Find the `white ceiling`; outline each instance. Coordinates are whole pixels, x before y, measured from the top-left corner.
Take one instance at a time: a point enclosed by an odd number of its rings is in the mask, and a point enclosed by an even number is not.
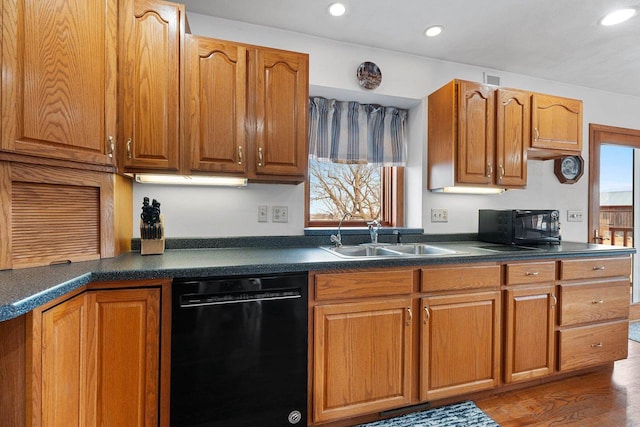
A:
[[[640,0],[343,0],[348,13],[337,19],[327,13],[328,6],[334,0],[180,0],[186,5],[187,11],[277,28],[358,44],[510,72],[607,91],[640,96],[640,14],[619,26],[603,27],[597,23],[608,12],[619,7],[640,7]],[[425,28],[436,23],[446,28],[438,38],[428,38],[423,35]]]

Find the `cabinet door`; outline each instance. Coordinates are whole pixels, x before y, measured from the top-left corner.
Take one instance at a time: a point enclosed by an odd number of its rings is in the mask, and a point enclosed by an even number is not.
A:
[[[122,120],[122,162],[125,171],[132,172],[159,171],[177,171],[179,166],[180,122],[181,53],[184,31],[185,14],[183,5],[155,0],[123,0],[121,4],[120,32],[121,36],[120,69],[122,92],[121,112]]]
[[[374,412],[410,404],[411,347],[412,314],[410,298],[403,298],[366,302],[315,306],[313,405],[314,421],[319,422]]]
[[[500,296],[499,291],[493,291],[446,296],[426,297],[422,299],[421,345],[420,360],[420,397],[421,401],[432,400],[492,388],[498,385],[500,369],[500,310],[499,306]]]
[[[579,153],[582,149],[582,101],[568,98],[539,94],[532,94],[532,148],[553,149]]]
[[[529,93],[520,91],[497,89],[496,144],[496,184],[512,187],[526,187],[527,173],[526,153],[529,145],[530,131],[530,110]]]
[[[252,51],[255,62],[255,145],[254,149],[255,163],[255,173],[258,178],[271,175],[296,178],[303,181],[307,171],[308,153],[308,55],[263,48]]]
[[[33,336],[34,342],[34,370],[41,370],[40,375],[33,375],[31,426],[84,426],[86,414],[85,398],[87,391],[86,361],[89,349],[87,342],[87,322],[86,295],[82,294],[61,303],[43,312]]]
[[[510,289],[506,291],[506,303],[505,328],[506,334],[504,356],[505,376],[505,382],[509,383],[548,375],[554,372],[555,345],[554,332],[556,299],[554,293],[556,289],[553,285],[539,287]]]
[[[247,157],[246,141],[247,137],[246,124],[247,107],[246,103],[247,69],[247,51],[245,47],[234,43],[187,35],[186,40],[187,57],[186,74],[186,85],[188,92],[186,127],[185,169],[191,172],[246,173]]]
[[[160,289],[155,288],[94,291],[88,293],[88,324],[90,352],[87,367],[87,374],[90,381],[88,389],[87,410],[88,425],[139,426],[158,426],[160,321]]]
[[[494,120],[495,116],[495,102],[494,91],[487,86],[471,82],[459,81],[458,86],[458,143],[457,182],[468,184],[492,184],[496,166],[493,164],[495,140]]]
[[[51,0],[43,1],[3,0],[3,12],[2,77],[2,124],[1,149],[42,157],[62,159],[95,164],[112,164],[116,133],[117,61],[116,51],[117,39],[117,0]]]

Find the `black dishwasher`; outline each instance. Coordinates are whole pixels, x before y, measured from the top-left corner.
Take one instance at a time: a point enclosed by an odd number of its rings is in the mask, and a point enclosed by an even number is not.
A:
[[[186,279],[174,279],[172,295],[171,392],[171,427],[285,426],[290,425],[307,426],[307,351],[308,329],[307,273],[245,277]]]

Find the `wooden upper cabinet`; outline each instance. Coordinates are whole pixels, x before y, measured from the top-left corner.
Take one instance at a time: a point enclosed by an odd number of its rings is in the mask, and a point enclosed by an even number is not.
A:
[[[184,163],[185,172],[216,172],[246,174],[247,168],[247,48],[239,44],[203,37],[187,35],[185,40],[186,54],[186,75],[185,80],[187,91]]]
[[[529,145],[529,94],[523,91],[500,89],[477,83],[458,80],[454,80],[428,96],[428,181],[429,189],[457,186],[495,186],[513,188],[523,188],[526,184],[526,151]]]
[[[544,155],[544,150],[556,150],[556,153],[579,154],[582,149],[582,101],[568,98],[534,93],[532,97],[532,113],[531,146],[535,153],[536,149],[540,149]]]
[[[113,165],[113,148],[116,142],[117,80],[117,0],[51,0],[44,2],[17,0],[3,0],[2,75],[8,78],[2,78],[2,135],[0,145],[1,150],[35,156],[102,165]]]
[[[505,186],[522,187],[526,186],[527,176],[527,152],[530,135],[530,110],[529,93],[517,90],[499,89],[496,92],[496,168],[496,184]]]
[[[468,184],[490,184],[495,167],[494,163],[495,131],[494,115],[495,105],[494,91],[487,86],[470,82],[460,81],[458,85],[458,139],[457,143],[458,155],[457,182]]]
[[[249,53],[254,58],[255,74],[254,151],[255,179],[265,179],[269,176],[300,181],[304,180],[307,171],[308,153],[308,55],[304,54],[265,48],[257,48]]]
[[[185,12],[184,5],[156,0],[122,0],[120,18],[120,67],[121,99],[120,110],[122,127],[121,136],[121,162],[125,172],[177,171],[179,167],[179,150],[181,138],[180,116],[181,67],[181,55],[185,29]]]

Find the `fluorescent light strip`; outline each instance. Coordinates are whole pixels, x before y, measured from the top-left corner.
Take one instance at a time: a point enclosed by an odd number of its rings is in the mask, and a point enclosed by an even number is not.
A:
[[[636,9],[630,8],[620,9],[612,12],[606,15],[600,22],[601,25],[606,26],[610,26],[619,24],[628,20],[633,17],[637,13]]]
[[[444,187],[440,188],[431,190],[433,192],[443,193],[458,194],[501,194],[507,190],[502,188],[472,187]]]
[[[242,187],[247,185],[247,178],[212,176],[198,176],[176,175],[150,174],[135,174],[135,179],[137,183],[152,184],[174,185],[213,186],[227,186]]]

